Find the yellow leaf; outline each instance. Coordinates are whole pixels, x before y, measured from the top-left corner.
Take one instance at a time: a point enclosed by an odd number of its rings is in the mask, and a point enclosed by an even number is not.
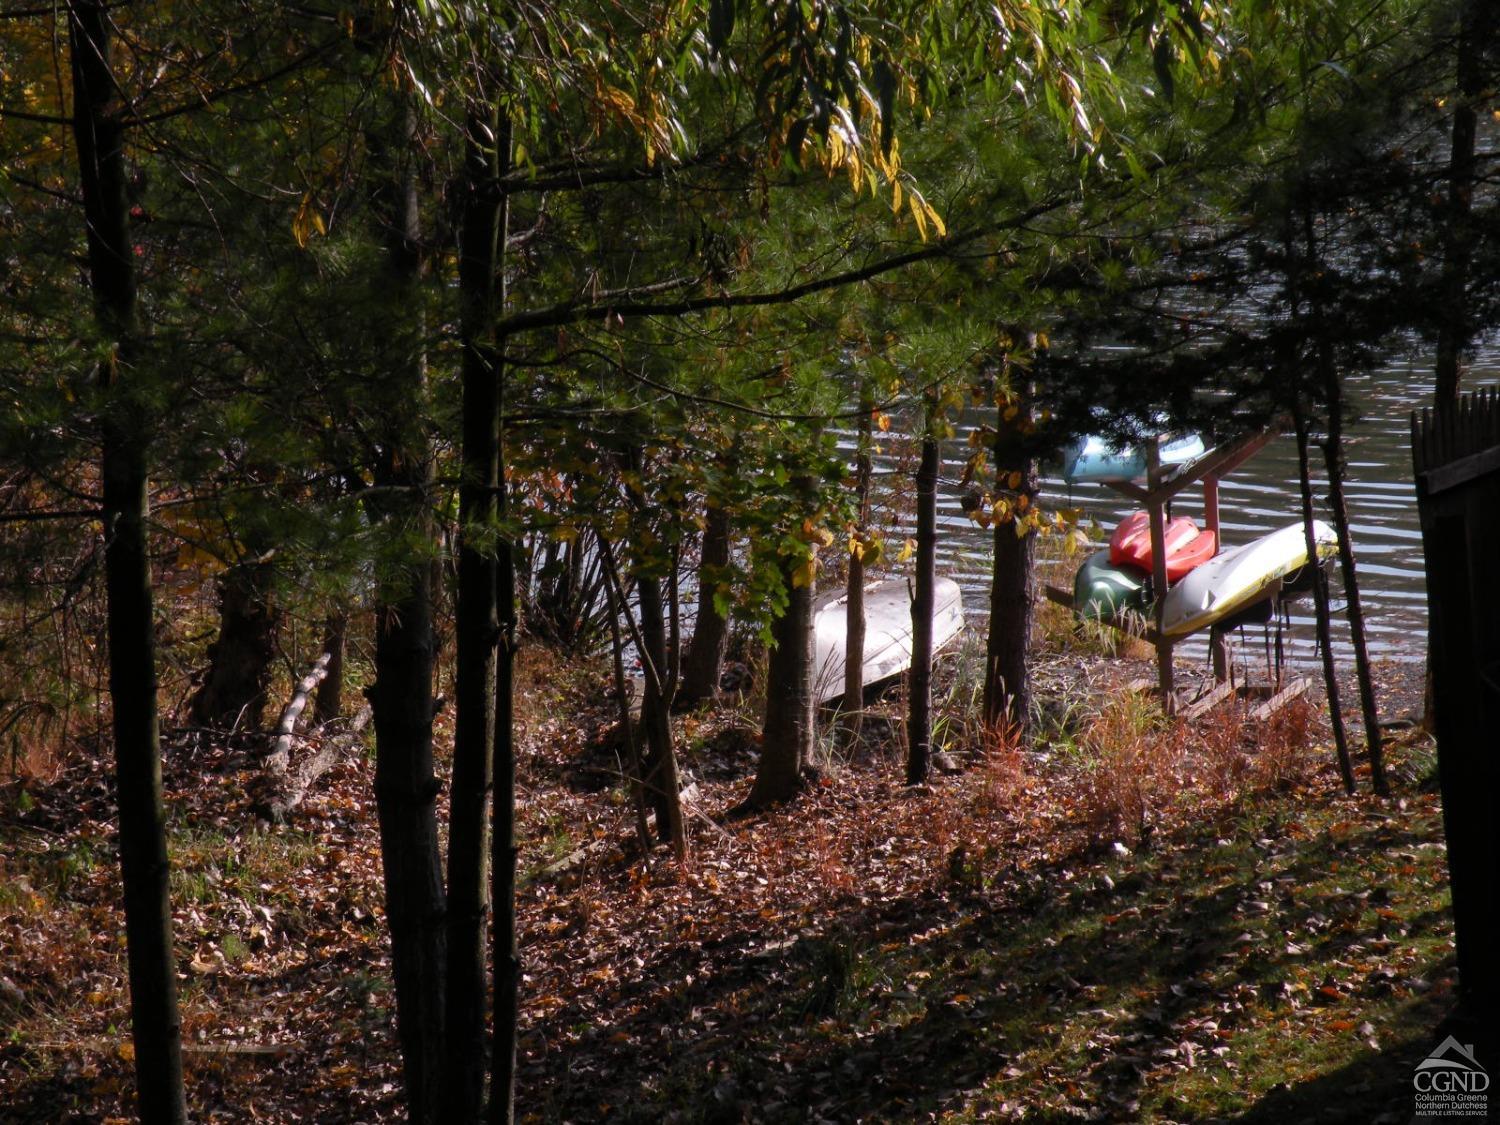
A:
[[[794,572],[792,578],[793,588],[802,588],[811,585],[816,575],[817,567],[816,557],[808,557]]]
[[[875,422],[878,429],[882,432],[886,432],[890,430],[891,421],[890,416],[881,412],[877,412],[875,418]]]
[[[324,221],[314,208],[311,190],[303,196],[292,224],[293,237],[299,247],[306,249],[312,232],[315,228],[319,234],[327,233]]]
[[[925,242],[927,238],[927,221],[925,213],[925,203],[917,193],[912,192],[909,202],[909,209],[916,223],[921,240]]]
[[[914,555],[916,548],[916,544],[915,540],[911,538],[907,538],[904,542],[902,549],[899,553],[896,561],[899,563],[907,561]]]
[[[118,1056],[123,1060],[130,1062],[135,1060],[135,1050],[133,1042],[127,1040],[118,1044],[117,1049]]]
[[[939,237],[946,237],[946,226],[937,211],[929,205],[924,204],[927,214],[933,225]]]

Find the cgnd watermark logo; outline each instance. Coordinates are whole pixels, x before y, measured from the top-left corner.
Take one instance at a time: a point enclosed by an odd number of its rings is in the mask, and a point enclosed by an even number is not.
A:
[[[1462,1044],[1450,1035],[1425,1059],[1417,1065],[1413,1078],[1416,1114],[1420,1117],[1461,1117],[1486,1118],[1488,1114],[1488,1093],[1491,1078],[1475,1057],[1473,1044]]]

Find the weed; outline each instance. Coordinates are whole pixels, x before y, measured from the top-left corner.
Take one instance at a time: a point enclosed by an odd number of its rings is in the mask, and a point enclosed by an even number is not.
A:
[[[231,932],[224,935],[220,943],[220,949],[227,961],[236,965],[242,964],[250,957],[250,950],[244,941],[236,934]]]
[[[1257,741],[1258,751],[1252,758],[1252,772],[1258,789],[1278,790],[1309,779],[1314,767],[1311,745],[1316,711],[1305,698],[1297,698],[1272,715],[1261,728]]]
[[[92,847],[86,840],[52,858],[50,865],[50,878],[59,897],[68,897],[78,883],[86,879],[96,868],[97,858]]]
[[[360,1008],[368,1008],[371,1004],[374,996],[382,987],[380,980],[374,976],[363,972],[355,972],[344,977],[340,983],[341,988]]]
[[[982,771],[974,802],[974,813],[977,819],[986,821],[1008,815],[1024,790],[1027,780],[1025,763],[1019,731],[1014,726],[1002,726],[987,731],[983,744]]]
[[[851,1017],[857,1016],[854,1007],[859,998],[869,996],[881,975],[881,966],[870,950],[840,929],[824,938],[811,939],[805,943],[804,954],[807,959],[807,986],[797,1007],[797,1015],[805,1022],[841,1015]]]
[[[1127,836],[1138,841],[1148,836],[1159,811],[1176,798],[1184,783],[1184,753],[1177,729],[1165,723],[1153,701],[1133,692],[1111,699],[1080,735],[1079,744],[1083,759],[1079,801],[1085,821],[1098,836]]]

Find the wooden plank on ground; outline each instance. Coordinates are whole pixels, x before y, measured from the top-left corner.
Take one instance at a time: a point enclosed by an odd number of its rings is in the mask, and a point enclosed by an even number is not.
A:
[[[1186,707],[1180,713],[1180,717],[1188,722],[1206,713],[1223,701],[1234,694],[1235,690],[1234,685],[1227,680],[1218,684],[1205,694],[1201,696]]]
[[[1285,706],[1294,699],[1305,693],[1311,685],[1306,677],[1298,677],[1268,699],[1254,708],[1249,713],[1249,718],[1255,721],[1263,721]]]

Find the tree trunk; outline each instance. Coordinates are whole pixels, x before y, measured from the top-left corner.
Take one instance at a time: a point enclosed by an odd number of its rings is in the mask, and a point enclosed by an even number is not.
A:
[[[518,549],[513,539],[505,536],[497,544],[496,573],[500,636],[495,679],[495,739],[491,849],[492,913],[491,939],[494,985],[490,1098],[486,1117],[490,1125],[513,1125],[515,1118],[515,1088],[521,971],[515,904],[518,847],[515,832],[514,660],[517,646],[516,569]],[[500,525],[504,528],[509,512],[505,450],[505,386],[500,382],[500,477],[498,499]],[[496,341],[496,356],[503,354],[504,338]],[[504,306],[504,279],[501,275],[499,302]]]
[[[317,689],[314,705],[314,722],[318,725],[326,725],[341,717],[343,708],[344,664],[348,624],[348,614],[344,609],[339,609],[329,613],[325,624],[323,649],[328,655],[327,674]]]
[[[271,564],[262,558],[248,558],[229,568],[217,581],[220,620],[218,637],[208,650],[210,664],[206,677],[190,703],[190,721],[198,726],[224,730],[235,729],[260,730],[268,697],[274,657],[277,616],[271,605]]]
[[[483,1112],[485,1067],[486,925],[490,907],[489,834],[494,762],[499,619],[495,548],[500,478],[499,356],[492,345],[497,276],[503,271],[507,216],[506,200],[492,188],[508,164],[508,154],[494,147],[501,130],[495,111],[471,104],[466,124],[464,206],[459,263],[460,326],[462,357],[462,434],[456,624],[455,714],[448,864],[447,995],[447,1044],[443,1121],[468,1124],[479,1121]],[[499,144],[508,150],[508,138],[499,137]]]
[[[187,1121],[183,1076],[158,725],[152,589],[147,536],[146,418],[128,382],[139,353],[134,256],[129,236],[122,120],[103,5],[94,0],[79,0],[69,6],[69,50],[74,96],[74,127],[86,224],[90,286],[100,329],[114,351],[98,368],[105,401],[101,416],[102,480],[110,687],[132,1031],[140,1119],[176,1125]]]
[[[445,906],[435,805],[439,790],[432,754],[435,566],[420,557],[399,573],[382,575],[376,597],[375,678],[368,692],[376,734],[376,801],[380,828],[388,926],[390,930],[398,1028],[410,1120],[416,1125],[438,1121],[444,1052]],[[418,420],[424,418],[425,359],[419,343],[392,331],[391,368],[384,372],[387,426],[374,476],[384,491],[374,513],[388,535],[425,544],[434,542],[431,510],[433,475],[431,448]],[[393,169],[376,206],[386,228],[390,293],[411,292],[424,269],[414,167],[416,115],[408,104],[400,109],[390,145],[371,138],[378,161]]]
[[[870,487],[872,474],[871,429],[874,406],[869,378],[861,380],[856,465],[856,490],[857,518],[855,530],[855,545],[850,551],[846,592],[846,623],[844,692],[838,722],[838,737],[842,745],[853,745],[858,739],[862,724],[864,700],[863,670],[865,655],[866,622],[864,603],[865,566],[864,550],[868,528]]]
[[[624,644],[619,621],[620,613],[626,608],[618,603],[613,585],[606,583],[606,596],[610,618],[611,649],[622,740],[625,747],[625,764],[629,772],[628,781],[636,816],[636,829],[643,859],[648,858],[652,849],[652,843],[647,816],[648,811],[645,793],[639,743],[634,727],[630,689],[624,667]]]
[[[643,663],[648,663],[641,717],[647,748],[644,768],[647,791],[657,815],[657,829],[660,839],[674,844],[681,859],[685,857],[685,828],[680,797],[681,784],[670,719],[673,686],[668,678],[669,656],[660,579],[638,572],[635,577],[640,613],[640,632],[644,644]]]
[[[986,675],[983,710],[986,726],[1012,732],[1024,740],[1029,736],[1030,687],[1026,661],[1030,647],[1036,586],[1034,559],[1035,536],[1029,532],[1018,536],[1014,519],[995,523],[991,603],[986,652]],[[1027,512],[1034,504],[1040,487],[1036,461],[1028,455],[1018,425],[1029,417],[1028,396],[1022,391],[1014,404],[1021,408],[1012,423],[1004,420],[1005,404],[1000,408],[994,452],[998,492],[1010,492],[1019,519],[1022,502]],[[1008,487],[1013,474],[1020,474],[1017,488]]]
[[[722,505],[709,501],[707,508],[698,575],[698,608],[694,630],[683,664],[683,677],[674,700],[674,706],[681,710],[691,708],[716,697],[724,659],[728,632],[728,619],[715,604],[715,593],[724,587],[730,560],[730,523],[728,513]]]
[[[1328,479],[1330,512],[1339,542],[1339,555],[1362,709],[1363,720],[1374,791],[1383,797],[1388,794],[1377,705],[1361,606],[1355,557],[1344,490],[1346,463],[1343,438],[1344,395],[1342,381],[1327,343],[1325,309],[1321,297],[1315,290],[1311,304],[1317,363],[1324,388],[1328,416],[1327,435],[1323,450]],[[1317,254],[1313,213],[1309,208],[1304,215],[1304,230],[1309,256]]]
[[[794,797],[804,786],[803,770],[811,764],[814,727],[814,711],[812,695],[812,582],[797,586],[793,576],[798,561],[790,558],[783,561],[783,577],[788,593],[788,603],[782,616],[772,626],[772,645],[768,665],[761,757],[752,789],[744,807],[756,810]]]
[[[1339,539],[1339,556],[1352,641],[1356,660],[1356,669],[1374,792],[1383,797],[1390,793],[1384,769],[1382,737],[1379,722],[1378,709],[1359,593],[1355,558],[1343,485],[1346,470],[1338,398],[1330,402],[1329,432],[1324,450],[1329,482],[1329,501],[1334,527]]]
[[[1326,573],[1319,560],[1313,525],[1314,511],[1308,457],[1308,436],[1305,418],[1299,404],[1294,404],[1294,408],[1304,531],[1309,566],[1313,568],[1313,589],[1318,637],[1322,655],[1328,703],[1340,773],[1347,792],[1352,795],[1356,790],[1341,709],[1336,667],[1332,650]]]
[[[909,693],[907,785],[923,784],[928,778],[931,759],[931,688],[936,540],[936,488],[939,469],[939,444],[931,429],[937,419],[929,406],[916,481],[917,539],[915,585],[912,606],[912,650],[908,684]]]
[[[1484,93],[1487,76],[1483,57],[1493,35],[1493,0],[1463,0],[1456,52],[1456,86],[1448,174],[1448,191],[1443,223],[1442,312],[1435,358],[1435,401],[1440,410],[1457,403],[1461,385],[1462,354],[1474,334],[1469,315],[1468,291],[1475,234],[1472,222],[1472,194],[1476,178],[1475,152],[1479,101]]]

